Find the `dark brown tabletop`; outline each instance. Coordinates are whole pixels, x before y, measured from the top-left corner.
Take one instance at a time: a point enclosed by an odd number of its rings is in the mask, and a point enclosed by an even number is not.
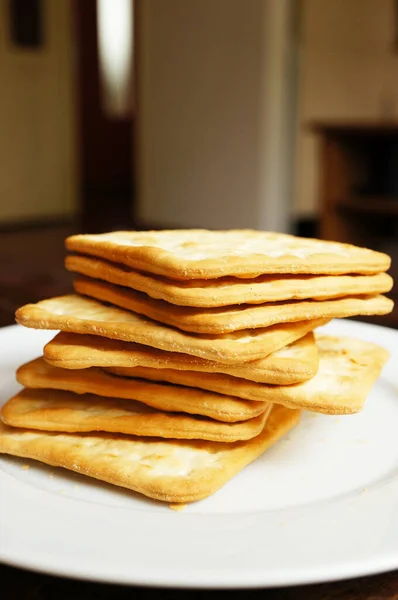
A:
[[[78,581],[53,577],[4,566],[0,566],[0,597],[4,600],[47,600],[51,599],[66,600],[77,598],[83,598],[89,600],[117,599],[133,598],[137,600],[197,600],[217,598],[217,600],[239,600],[247,598],[251,600],[374,600],[398,600],[398,571],[375,576],[340,582],[310,586],[293,587],[274,589],[227,591],[155,589],[150,588],[117,586]]]

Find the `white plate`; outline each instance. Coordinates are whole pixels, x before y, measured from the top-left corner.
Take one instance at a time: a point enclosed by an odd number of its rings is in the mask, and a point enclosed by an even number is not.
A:
[[[341,417],[305,415],[299,427],[212,497],[194,504],[179,512],[131,493],[65,471],[10,457],[0,458],[1,519],[0,559],[9,564],[55,574],[101,581],[130,584],[209,588],[234,588],[278,586],[318,582],[370,574],[398,568],[398,332],[351,321],[335,321],[323,329],[334,334],[350,335],[381,344],[393,352],[361,415]],[[23,329],[16,326],[0,330],[0,402],[4,401],[19,389],[13,378],[17,366],[40,354],[44,343],[52,337],[52,333]]]

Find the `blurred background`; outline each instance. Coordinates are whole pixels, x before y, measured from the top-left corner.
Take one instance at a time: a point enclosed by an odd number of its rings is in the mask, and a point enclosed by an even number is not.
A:
[[[72,233],[128,229],[196,227],[269,229],[356,243],[385,251],[396,258],[392,273],[398,280],[398,4],[397,0],[0,0],[0,326],[12,323],[17,306],[71,290],[70,276],[63,270],[63,238]],[[397,310],[382,323],[398,327]]]

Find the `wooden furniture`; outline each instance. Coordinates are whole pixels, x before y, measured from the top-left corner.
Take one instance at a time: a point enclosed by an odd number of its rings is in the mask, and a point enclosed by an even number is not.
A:
[[[346,242],[368,247],[385,252],[392,256],[393,262],[390,273],[398,283],[398,123],[368,122],[364,123],[356,122],[338,123],[312,123],[311,128],[319,136],[320,146],[320,213],[319,236],[324,239]],[[392,326],[398,327],[398,305],[392,315],[365,320]],[[398,288],[397,283],[390,295],[398,303]]]

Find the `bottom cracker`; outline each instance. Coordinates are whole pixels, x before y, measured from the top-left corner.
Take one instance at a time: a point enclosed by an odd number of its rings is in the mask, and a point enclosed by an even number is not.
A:
[[[133,490],[155,499],[173,503],[184,503],[203,499],[218,490],[230,479],[269,448],[298,423],[301,411],[274,406],[263,430],[258,436],[248,441],[227,444],[207,442],[169,441],[108,434],[64,434],[16,429],[0,423],[0,453],[35,459],[53,466],[59,466],[115,485]]]

